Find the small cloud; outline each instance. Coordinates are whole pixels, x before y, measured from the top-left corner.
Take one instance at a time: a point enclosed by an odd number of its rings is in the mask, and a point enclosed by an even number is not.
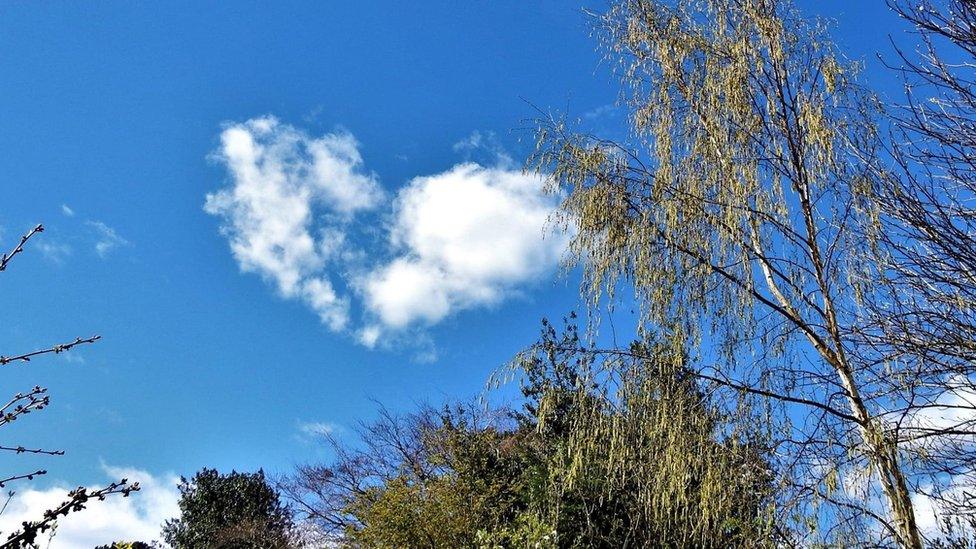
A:
[[[97,240],[95,244],[95,250],[98,255],[103,258],[114,249],[120,246],[128,245],[129,243],[126,239],[120,236],[115,230],[104,223],[96,220],[97,221],[87,221],[86,224],[94,229],[97,236]]]
[[[359,342],[368,348],[374,348],[376,345],[383,330],[378,325],[370,325],[363,328],[359,333]]]
[[[85,358],[80,354],[69,352],[63,352],[58,354],[58,356],[62,361],[73,364],[85,364],[86,362]]]
[[[338,426],[332,423],[322,422],[300,422],[298,428],[300,433],[303,437],[310,438],[316,438],[333,434],[340,429]]]
[[[487,165],[510,168],[516,164],[511,156],[500,143],[493,131],[483,132],[475,130],[467,137],[455,143],[452,148],[455,152],[463,154],[465,161],[472,161]]]
[[[41,253],[44,258],[52,263],[59,265],[63,264],[66,259],[72,254],[72,249],[70,245],[49,240],[40,240],[35,245],[36,249]]]
[[[94,415],[104,420],[106,423],[118,425],[125,423],[125,416],[115,409],[103,406],[100,406],[94,410]]]
[[[309,112],[302,116],[303,122],[310,123],[317,122],[321,116],[324,110],[324,106],[320,104],[312,108]]]
[[[618,111],[618,107],[614,103],[609,103],[590,110],[583,114],[583,118],[589,120],[593,120],[616,115]]]
[[[72,208],[65,204],[62,204],[61,207],[62,212],[65,216],[70,217],[74,217],[75,213]]]
[[[432,364],[437,362],[439,356],[436,347],[435,348],[432,343],[425,348],[415,353],[411,358],[412,361],[417,364]]]

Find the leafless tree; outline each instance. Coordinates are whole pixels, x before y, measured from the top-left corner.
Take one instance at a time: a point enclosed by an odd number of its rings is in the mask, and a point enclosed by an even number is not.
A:
[[[876,361],[891,365],[890,389],[905,397],[885,415],[903,450],[911,455],[920,476],[917,490],[939,500],[947,513],[976,516],[976,292],[976,3],[971,0],[889,0],[888,5],[910,25],[913,50],[895,44],[897,61],[888,65],[903,77],[905,103],[891,108],[893,127],[886,160],[893,159],[894,169],[878,166],[879,221],[875,247],[865,256],[875,269],[868,271],[880,281],[867,305],[868,317],[862,336]]]
[[[93,500],[100,501],[113,494],[120,494],[124,497],[139,489],[138,483],[129,483],[126,478],[99,489],[77,488],[67,493],[65,501],[56,507],[46,511],[36,520],[24,522],[20,530],[10,533],[0,545],[0,549],[30,547],[36,547],[38,536],[55,527],[58,519],[80,510]],[[7,425],[30,413],[42,410],[50,404],[46,388],[36,386],[28,391],[16,394],[0,408],[0,427]],[[76,346],[95,343],[101,337],[96,335],[88,338],[78,337],[72,341],[33,351],[14,355],[0,355],[0,366],[9,367],[14,363],[29,362],[39,356],[69,352]],[[26,243],[45,229],[39,224],[22,236],[13,250],[0,256],[0,272],[5,271],[13,258],[24,252]],[[3,445],[0,450],[20,454],[26,453],[59,456],[64,454],[64,450],[59,450]],[[31,480],[47,473],[45,469],[26,473],[14,474],[0,480],[0,489],[13,481]],[[8,494],[8,500],[16,494],[11,490]]]

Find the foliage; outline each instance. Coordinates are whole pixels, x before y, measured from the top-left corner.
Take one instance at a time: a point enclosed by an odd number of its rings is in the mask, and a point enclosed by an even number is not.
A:
[[[763,407],[776,438],[778,482],[789,488],[778,498],[776,514],[791,518],[796,543],[885,544],[919,547],[922,541],[912,501],[917,479],[913,458],[891,410],[910,409],[923,383],[916,364],[892,361],[865,336],[864,306],[882,292],[867,253],[876,241],[882,213],[875,193],[884,180],[873,160],[883,153],[877,130],[878,103],[855,82],[857,67],[845,63],[829,41],[822,26],[801,19],[788,0],[620,0],[599,21],[609,58],[620,70],[623,103],[629,108],[631,141],[617,143],[574,132],[558,119],[540,120],[539,145],[533,164],[563,196],[562,221],[576,232],[573,249],[586,274],[585,290],[593,306],[612,298],[620,288],[632,287],[642,312],[642,329],[667,335],[674,349],[695,349],[702,354],[687,361],[696,377],[715,386],[730,415]]]
[[[337,457],[331,465],[311,465],[300,467],[296,475],[282,483],[281,489],[298,504],[304,516],[314,523],[331,543],[370,547],[474,547],[484,532],[503,530],[524,505],[522,474],[530,464],[524,446],[524,436],[504,427],[501,416],[484,413],[476,407],[456,405],[437,410],[426,406],[411,414],[397,416],[382,408],[379,420],[361,426],[362,448],[350,447],[328,438]]]
[[[593,365],[594,355],[579,347],[575,328],[570,326],[561,338],[547,323],[540,343],[519,357],[515,364],[523,377],[523,404],[519,410],[487,412],[475,406],[454,405],[438,410],[427,407],[407,416],[395,416],[384,410],[379,421],[362,427],[362,448],[350,448],[331,439],[337,458],[330,466],[305,466],[283,484],[283,491],[297,502],[305,516],[329,536],[329,542],[350,547],[500,547],[734,546],[751,545],[768,532],[764,504],[771,489],[759,446],[731,436],[718,441],[720,420],[709,408],[694,379],[684,375],[676,385],[664,381],[662,357],[648,353],[636,359],[616,357]],[[631,379],[611,395],[592,376],[612,370]],[[598,425],[606,437],[591,443],[578,438],[583,423]],[[652,414],[666,415],[675,422],[669,430],[648,431]],[[682,454],[681,466],[668,457]],[[648,351],[645,346],[635,345],[633,350]]]
[[[280,502],[278,493],[267,481],[263,472],[221,474],[215,470],[204,468],[191,479],[182,478],[179,487],[181,516],[164,523],[162,534],[165,542],[176,549],[206,547],[218,547],[228,549],[267,549],[292,547],[293,524],[291,510]]]
[[[519,414],[521,423],[539,435],[545,448],[543,491],[533,499],[539,522],[551,525],[560,546],[715,547],[760,546],[772,539],[771,522],[764,513],[773,489],[761,433],[733,429],[731,418],[723,417],[685,365],[685,354],[656,341],[635,342],[623,350],[599,351],[582,344],[576,328],[571,322],[561,334],[545,322],[541,339],[512,363],[521,374],[526,414]]]

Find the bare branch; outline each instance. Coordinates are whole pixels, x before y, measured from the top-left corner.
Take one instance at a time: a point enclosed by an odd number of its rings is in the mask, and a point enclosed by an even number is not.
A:
[[[50,353],[59,354],[68,351],[77,345],[94,343],[102,338],[99,334],[88,338],[78,338],[71,342],[55,345],[49,348],[39,350],[15,356],[0,356],[0,366],[5,365],[11,362],[20,361],[29,362],[32,357]]]
[[[22,236],[19,242],[11,252],[3,254],[0,258],[0,272],[5,271],[8,263],[12,258],[23,251],[23,248],[27,241],[33,236],[38,233],[43,232],[44,228],[41,224],[39,224]]]
[[[41,476],[47,474],[47,470],[38,470],[32,473],[22,474],[0,479],[0,488],[4,488],[6,483],[18,480],[24,479],[29,480],[33,480],[37,476]]]
[[[132,492],[140,490],[138,483],[128,483],[127,478],[97,490],[90,490],[81,486],[69,492],[68,499],[58,506],[44,512],[43,518],[37,521],[23,522],[21,530],[10,535],[6,541],[0,545],[0,549],[30,547],[35,543],[37,536],[52,528],[58,519],[71,513],[82,510],[90,500],[104,500],[106,496],[113,494],[120,494],[124,497],[128,497]]]

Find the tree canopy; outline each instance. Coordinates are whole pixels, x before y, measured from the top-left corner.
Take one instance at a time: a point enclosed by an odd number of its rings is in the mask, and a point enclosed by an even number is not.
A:
[[[263,472],[249,473],[232,472],[226,475],[212,469],[202,469],[190,479],[182,478],[179,486],[181,515],[166,522],[161,532],[165,542],[176,549],[207,547],[231,549],[267,549],[291,547],[293,523],[290,510],[279,499],[277,491],[268,483]]]
[[[304,466],[283,485],[284,492],[300,504],[303,514],[335,543],[356,547],[525,547],[749,546],[768,533],[771,521],[765,507],[772,489],[760,439],[725,431],[693,376],[673,375],[671,358],[635,342],[631,354],[599,357],[581,348],[576,328],[571,324],[561,333],[546,323],[539,343],[520,355],[513,364],[522,382],[523,404],[516,410],[487,410],[475,404],[423,409],[401,417],[385,412],[377,422],[362,425],[360,447],[331,442],[338,459],[330,464]],[[613,388],[599,379],[615,375],[629,380]],[[647,418],[666,414],[674,422],[665,428]],[[598,430],[603,435],[598,441],[578,436]]]

